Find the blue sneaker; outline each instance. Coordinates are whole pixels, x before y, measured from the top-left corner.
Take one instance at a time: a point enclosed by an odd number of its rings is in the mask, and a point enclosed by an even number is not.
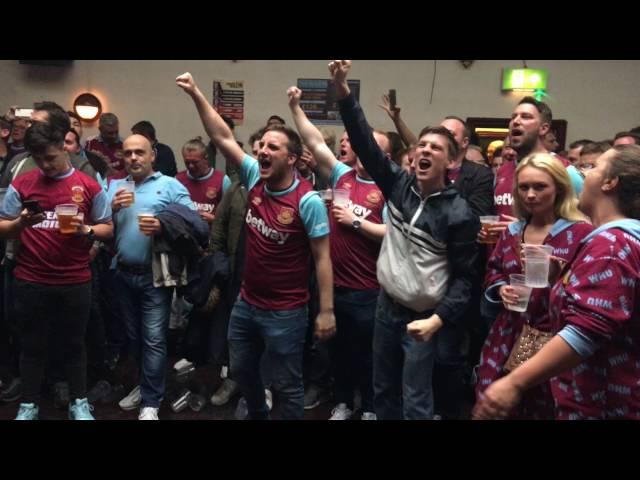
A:
[[[75,399],[75,401],[69,404],[69,420],[95,420],[91,413],[93,410],[93,406],[91,406],[86,398],[82,399]]]
[[[38,420],[39,408],[33,403],[21,403],[19,409],[18,413],[15,420]]]

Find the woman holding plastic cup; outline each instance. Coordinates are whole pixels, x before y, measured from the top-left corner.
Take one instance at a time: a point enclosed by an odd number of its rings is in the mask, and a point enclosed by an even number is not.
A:
[[[493,325],[483,348],[478,373],[477,393],[480,397],[487,387],[526,360],[527,356],[535,353],[535,349],[551,336],[551,325],[548,311],[549,297],[549,288],[531,288],[526,285],[521,250],[522,244],[540,245],[539,252],[550,246],[555,256],[566,261],[574,254],[580,240],[593,229],[577,209],[577,202],[570,179],[564,167],[548,154],[536,154],[523,159],[518,165],[515,175],[513,210],[520,220],[511,224],[501,235],[489,260],[485,282],[485,296],[490,302],[500,303],[504,306]],[[519,409],[513,413],[513,418],[553,418],[553,405],[549,385],[545,384],[528,392]],[[522,297],[531,294],[525,312]]]
[[[583,192],[580,197],[580,209],[592,219],[595,230],[580,240],[576,254],[559,273],[551,292],[551,315],[554,331],[558,332],[541,350],[518,369],[490,387],[474,409],[474,417],[481,419],[505,417],[537,385],[550,379],[558,419],[640,419],[640,310],[638,306],[640,277],[640,146],[626,145],[612,148],[597,158],[595,167],[586,174]]]

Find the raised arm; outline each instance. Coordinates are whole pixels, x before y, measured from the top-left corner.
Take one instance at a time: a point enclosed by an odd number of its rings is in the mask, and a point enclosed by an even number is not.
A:
[[[335,84],[340,113],[352,147],[368,173],[376,183],[386,198],[390,197],[397,178],[406,173],[401,170],[395,163],[391,161],[383,150],[378,145],[368,124],[362,109],[351,93],[347,83],[347,74],[351,66],[351,60],[335,60],[328,65]]]
[[[289,104],[296,127],[304,143],[309,149],[318,163],[318,173],[324,178],[329,178],[334,167],[338,161],[325,142],[322,134],[311,122],[307,117],[300,105],[300,99],[303,92],[298,88],[293,86],[288,89],[287,94],[289,98]]]
[[[208,102],[206,98],[195,83],[191,74],[187,72],[181,75],[176,78],[176,84],[186,92],[193,100],[196,107],[205,130],[210,138],[226,159],[234,165],[240,168],[245,154],[241,147],[237,144],[232,132],[222,118]]]
[[[408,127],[400,116],[400,108],[396,106],[392,108],[388,95],[384,94],[382,97],[383,104],[379,105],[379,107],[386,111],[393,122],[396,129],[406,147],[417,144],[418,139]]]

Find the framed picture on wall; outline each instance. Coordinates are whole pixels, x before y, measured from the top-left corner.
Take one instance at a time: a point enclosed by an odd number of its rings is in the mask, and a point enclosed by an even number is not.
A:
[[[335,87],[332,80],[326,79],[297,79],[297,86],[302,92],[300,103],[301,108],[304,110],[307,116],[314,124],[337,125],[341,125],[342,121],[339,112],[336,95]],[[359,100],[360,80],[348,80],[349,87],[357,100]]]

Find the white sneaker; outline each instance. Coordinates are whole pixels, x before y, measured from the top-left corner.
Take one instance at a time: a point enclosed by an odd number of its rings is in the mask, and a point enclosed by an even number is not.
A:
[[[329,420],[349,420],[353,414],[352,410],[348,409],[346,403],[340,403],[331,411],[332,415]]]
[[[175,371],[180,371],[189,369],[194,366],[193,363],[184,358],[182,358],[182,359],[175,363],[173,367]]]
[[[158,415],[158,408],[150,407],[143,407],[140,412],[138,419],[139,420],[159,420]]]
[[[215,406],[221,406],[227,404],[235,395],[239,393],[239,388],[238,383],[228,378],[223,380],[221,385],[211,398],[211,403]]]
[[[377,416],[375,413],[371,412],[363,412],[361,416],[361,420],[366,421],[373,420],[373,421],[377,420]]]
[[[273,397],[272,393],[269,389],[265,389],[265,401],[267,405],[269,411],[271,411],[273,406]]]
[[[126,411],[134,410],[134,409],[138,408],[141,402],[141,395],[140,386],[136,386],[127,396],[120,400],[119,404],[120,408]]]

